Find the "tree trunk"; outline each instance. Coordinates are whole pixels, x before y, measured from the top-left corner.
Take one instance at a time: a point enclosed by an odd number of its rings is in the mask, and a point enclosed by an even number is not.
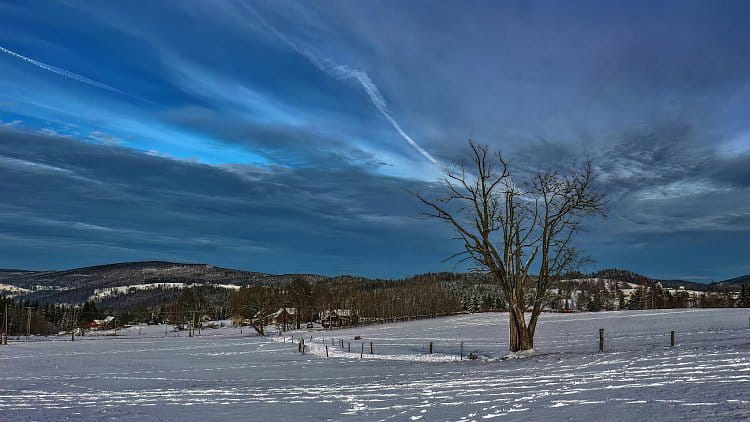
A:
[[[515,314],[511,311],[509,314],[509,352],[515,352],[519,350],[519,340],[517,332],[518,332],[517,327],[515,320]]]
[[[519,350],[523,351],[525,350],[529,350],[533,349],[533,338],[530,333],[528,328],[525,328],[519,331]]]
[[[532,328],[526,326],[523,313],[517,310],[514,312],[512,308],[509,313],[509,352],[515,352],[533,349],[533,332]]]

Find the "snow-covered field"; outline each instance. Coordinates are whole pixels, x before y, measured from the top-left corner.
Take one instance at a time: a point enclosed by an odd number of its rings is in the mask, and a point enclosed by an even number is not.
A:
[[[487,313],[332,331],[295,332],[295,342],[304,335],[310,348],[302,356],[288,336],[260,338],[230,327],[203,331],[201,336],[189,338],[186,332],[165,334],[162,326],[125,329],[122,336],[91,336],[71,342],[64,337],[0,346],[0,420],[13,420],[359,420],[549,420],[750,420],[750,311],[741,309],[705,310],[635,311],[543,315],[538,331],[535,356],[526,359],[496,360],[507,351],[507,314]],[[475,351],[481,359],[458,361],[461,340],[466,353]],[[598,328],[606,329],[606,353],[598,353]],[[669,330],[677,331],[677,347],[669,348]],[[426,355],[428,342],[433,342],[434,355]],[[368,355],[371,340],[374,354]],[[327,343],[330,358],[324,357]]]

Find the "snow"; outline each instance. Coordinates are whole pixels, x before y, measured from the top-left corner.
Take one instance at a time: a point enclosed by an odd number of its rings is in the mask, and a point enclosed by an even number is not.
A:
[[[134,291],[158,289],[182,289],[188,287],[207,286],[235,290],[239,290],[241,286],[229,284],[201,283],[187,283],[175,282],[173,283],[149,283],[128,285],[95,289],[94,292],[87,300],[100,300],[107,297],[119,295],[124,295]]]
[[[525,350],[514,352],[509,353],[503,356],[501,359],[505,360],[510,359],[521,359],[531,357],[536,355],[537,354],[535,350],[533,349],[529,349],[531,350]]]
[[[14,297],[15,295],[24,294],[31,292],[31,290],[12,285],[0,283],[0,293],[8,297]]]
[[[498,360],[507,354],[507,313],[485,313],[330,331],[304,330],[257,338],[250,327],[205,329],[195,338],[157,326],[127,327],[111,337],[104,332],[70,341],[67,336],[16,342],[0,349],[0,414],[4,420],[114,419],[119,420],[368,420],[389,421],[412,420],[651,420],[749,420],[750,414],[750,333],[747,309],[693,309],[689,310],[635,311],[542,315],[535,342],[535,353],[522,359]],[[460,360],[460,341],[464,341],[464,353],[477,352],[479,360]],[[605,353],[598,353],[598,328],[605,328]],[[305,356],[297,352],[297,341],[304,336],[308,347]],[[669,348],[669,331],[676,330],[677,347]],[[428,342],[433,342],[434,355],[427,354]],[[368,355],[372,340],[374,355]]]

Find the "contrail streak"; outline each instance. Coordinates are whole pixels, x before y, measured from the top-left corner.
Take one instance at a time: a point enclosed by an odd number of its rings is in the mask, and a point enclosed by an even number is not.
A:
[[[415,141],[403,130],[395,119],[391,116],[384,99],[376,86],[365,72],[345,66],[336,66],[334,75],[349,78],[353,78],[359,82],[369,97],[371,101],[382,115],[386,118],[401,136],[414,148],[425,157],[433,163],[439,166],[441,165],[438,161]]]
[[[134,98],[140,98],[126,93],[118,89],[102,83],[63,69],[44,63],[22,55],[0,46],[0,51],[23,61],[31,64],[40,68],[51,72],[77,81],[86,84],[105,90]]]
[[[404,131],[398,123],[391,115],[386,103],[379,90],[367,73],[363,71],[344,65],[336,65],[327,60],[321,61],[318,57],[308,50],[300,47],[272,25],[265,20],[254,8],[247,4],[244,4],[245,8],[253,14],[268,31],[299,53],[306,57],[313,64],[320,69],[333,77],[341,79],[354,79],[361,85],[376,108],[391,124],[398,133],[403,138],[422,155],[435,165],[442,168],[442,164],[423,148],[410,136]]]

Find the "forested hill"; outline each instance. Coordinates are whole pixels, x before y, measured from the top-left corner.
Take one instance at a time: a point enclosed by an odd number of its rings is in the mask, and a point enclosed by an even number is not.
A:
[[[682,280],[669,280],[652,278],[626,270],[620,269],[604,269],[590,274],[589,277],[616,280],[647,286],[651,286],[658,281],[664,288],[678,288],[681,286],[688,290],[705,291],[739,291],[742,284],[750,284],[750,275],[746,275],[718,282],[704,283]]]
[[[437,283],[450,290],[453,295],[462,299],[478,297],[484,298],[497,296],[497,287],[487,276],[471,273],[453,273],[447,272],[422,274],[398,280],[376,279],[346,275],[333,277],[311,274],[270,274],[217,267],[211,265],[157,261],[147,261],[110,264],[59,271],[0,270],[0,294],[11,295],[23,300],[27,299],[43,303],[80,303],[90,299],[124,305],[133,301],[156,302],[162,300],[156,298],[167,295],[174,297],[182,287],[205,286],[214,289],[217,295],[225,296],[229,291],[244,286],[281,286],[295,278],[301,278],[313,283],[338,283],[370,289],[388,288],[400,282],[424,284]],[[586,277],[615,280],[647,286],[660,282],[664,288],[677,288],[681,286],[688,290],[701,291],[716,291],[739,290],[742,283],[750,281],[750,275],[711,284],[704,284],[681,280],[657,280],[625,270],[607,269],[586,275],[580,274],[577,278]],[[495,307],[490,299],[486,307]],[[124,296],[131,296],[125,302]]]
[[[0,270],[0,282],[31,290],[37,286],[51,286],[68,289],[87,288],[100,288],[153,283],[201,283],[247,285],[259,285],[286,281],[293,275],[277,275],[223,268],[202,264],[179,263],[160,261],[147,261],[143,262],[129,262],[79,268],[60,271],[36,271]],[[325,278],[317,275],[302,274],[302,276],[311,280]]]
[[[10,294],[21,299],[27,299],[43,303],[80,303],[95,297],[103,299],[128,293],[141,292],[140,296],[162,295],[162,290],[200,285],[221,286],[223,290],[233,287],[283,284],[296,276],[311,281],[321,280],[327,277],[308,274],[295,274],[277,275],[223,268],[202,264],[180,263],[160,261],[147,261],[110,264],[59,271],[38,271],[0,270],[0,294]]]

